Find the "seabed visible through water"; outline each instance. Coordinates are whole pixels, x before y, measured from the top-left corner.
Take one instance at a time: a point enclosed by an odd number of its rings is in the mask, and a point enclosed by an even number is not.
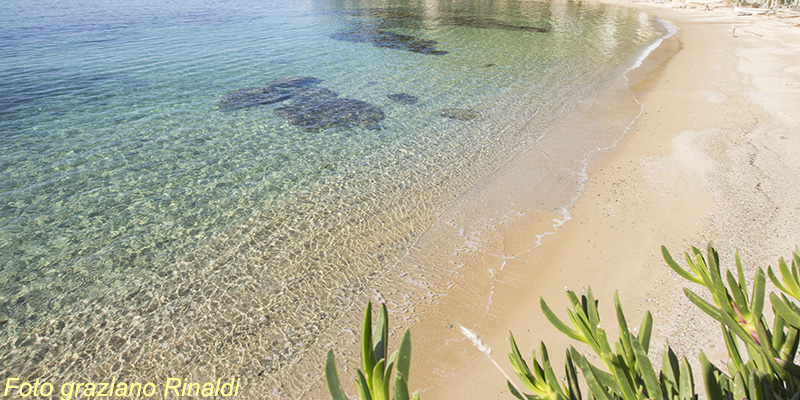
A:
[[[242,398],[262,398],[255,388],[271,387],[271,395],[288,395],[311,377],[291,374],[323,333],[339,330],[340,315],[398,260],[450,203],[522,151],[535,146],[551,125],[620,77],[644,49],[665,34],[656,20],[630,10],[593,3],[516,1],[478,5],[465,1],[255,2],[251,0],[108,4],[85,0],[59,2],[9,0],[0,5],[0,242],[0,382],[12,378],[58,384],[81,381],[165,382],[172,377],[195,383],[240,378]]]

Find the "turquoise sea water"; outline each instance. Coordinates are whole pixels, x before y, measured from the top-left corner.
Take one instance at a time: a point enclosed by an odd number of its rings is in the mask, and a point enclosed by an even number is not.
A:
[[[234,1],[105,2],[86,0],[7,0],[0,7],[0,382],[9,377],[50,379],[153,379],[182,373],[213,377],[225,371],[251,381],[279,375],[286,366],[301,361],[304,348],[333,323],[335,314],[370,286],[370,280],[402,255],[446,205],[547,132],[549,124],[620,76],[663,32],[654,20],[629,10],[590,3],[431,1]],[[304,127],[280,111],[298,103],[303,92],[318,103],[305,118],[338,111],[320,94],[322,87],[372,112],[365,123],[349,109],[349,123]],[[319,83],[284,90],[284,101],[230,110],[220,104],[229,91],[269,87],[274,80],[293,76],[316,77]],[[388,95],[406,93],[419,100],[409,104],[392,100]],[[464,120],[442,116],[442,109],[461,109]]]

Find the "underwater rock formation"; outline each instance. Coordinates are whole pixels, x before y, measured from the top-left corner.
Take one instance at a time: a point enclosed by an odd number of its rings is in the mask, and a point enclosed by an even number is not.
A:
[[[225,95],[219,105],[220,110],[229,111],[260,105],[276,103],[291,99],[291,103],[274,109],[276,113],[288,119],[291,124],[302,127],[310,132],[336,126],[351,126],[355,125],[378,129],[377,123],[384,118],[384,112],[377,107],[364,101],[339,97],[338,94],[326,88],[315,86],[323,80],[313,77],[291,76],[269,81],[265,87],[243,89],[230,92]]]
[[[224,95],[219,105],[219,109],[223,111],[229,111],[261,105],[271,104],[285,100],[291,97],[291,93],[268,87],[259,87],[255,88],[243,89],[230,92]]]
[[[292,76],[273,80],[267,83],[267,86],[237,90],[229,92],[225,94],[219,104],[219,109],[223,111],[231,111],[261,105],[265,105],[280,102],[290,99],[297,91],[322,82],[322,79],[311,77]]]
[[[538,27],[529,25],[509,23],[496,19],[464,12],[454,9],[441,9],[438,14],[427,23],[443,26],[456,26],[485,29],[511,30],[543,33],[550,32],[549,28]],[[395,28],[410,28],[426,29],[422,22],[423,16],[420,12],[391,8],[365,8],[346,11],[345,13],[352,16],[370,18],[376,21],[379,26],[384,29]]]
[[[387,95],[387,98],[398,103],[403,104],[413,104],[419,101],[416,96],[406,93],[400,93],[396,93]]]
[[[359,43],[370,43],[374,46],[379,47],[403,50],[422,54],[435,55],[444,55],[448,52],[436,49],[437,41],[422,39],[411,36],[388,31],[363,28],[356,28],[335,33],[329,37],[338,40]]]
[[[302,127],[308,131],[316,131],[336,126],[364,126],[370,129],[380,129],[376,124],[384,118],[384,112],[377,107],[369,103],[359,100],[338,97],[336,93],[324,88],[313,87],[299,92],[291,104],[277,108],[276,113],[287,118],[291,124]]]
[[[472,120],[477,118],[481,115],[477,110],[471,109],[464,109],[450,108],[441,110],[441,115],[448,118],[457,119],[463,121],[467,121]]]

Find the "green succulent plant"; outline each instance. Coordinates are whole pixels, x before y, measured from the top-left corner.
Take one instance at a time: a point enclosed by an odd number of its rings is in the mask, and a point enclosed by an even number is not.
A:
[[[782,257],[778,262],[782,279],[778,279],[771,267],[767,268],[770,279],[783,294],[770,293],[770,300],[774,316],[771,327],[763,313],[765,302],[766,282],[764,270],[758,267],[753,282],[753,288],[749,296],[740,258],[737,253],[735,257],[737,276],[728,270],[723,281],[719,263],[719,255],[710,244],[705,259],[701,251],[693,247],[684,254],[689,270],[684,269],[674,261],[666,248],[662,246],[662,253],[667,264],[681,276],[706,288],[711,295],[713,305],[686,287],[685,294],[696,306],[720,323],[728,354],[728,375],[712,364],[701,353],[700,360],[703,365],[707,396],[713,400],[726,398],[771,399],[800,399],[800,366],[793,363],[798,349],[800,322],[800,309],[786,294],[798,299],[800,292],[798,269],[800,262],[800,252],[797,248],[793,255],[791,271]]]
[[[720,323],[729,359],[726,373],[712,363],[701,352],[700,361],[707,398],[712,400],[733,399],[800,399],[800,366],[793,363],[798,349],[800,322],[800,309],[792,299],[800,300],[800,249],[794,252],[791,270],[782,258],[779,262],[780,280],[770,266],[768,273],[770,279],[782,293],[769,295],[775,317],[770,327],[764,314],[766,279],[763,269],[757,269],[751,293],[746,283],[740,258],[736,255],[736,276],[729,270],[723,275],[716,250],[709,244],[706,258],[696,247],[684,254],[688,269],[681,267],[663,246],[662,253],[667,264],[682,277],[706,288],[710,295],[711,303],[687,288],[683,290],[693,304]],[[612,348],[600,323],[597,303],[589,288],[579,299],[573,291],[567,291],[572,308],[567,310],[570,325],[557,317],[544,300],[539,303],[547,319],[562,333],[589,346],[602,365],[594,365],[572,346],[567,350],[565,382],[558,382],[548,358],[546,348],[542,342],[540,361],[533,353],[533,370],[523,360],[512,334],[509,359],[518,377],[533,394],[521,394],[508,382],[512,394],[520,399],[582,399],[576,371],[580,371],[587,386],[587,394],[590,399],[696,399],[692,370],[685,358],[679,359],[667,343],[660,371],[656,371],[649,360],[648,351],[653,321],[649,311],[645,316],[636,335],[630,331],[617,294],[615,300],[619,339]]]
[[[653,323],[652,315],[647,312],[639,327],[637,335],[630,330],[617,294],[615,301],[619,338],[612,347],[608,340],[606,331],[601,328],[597,302],[594,298],[591,289],[586,289],[580,298],[572,291],[566,291],[572,307],[567,310],[570,325],[558,318],[543,299],[539,302],[547,319],[560,331],[569,337],[590,347],[602,365],[595,365],[572,345],[567,349],[565,363],[565,382],[559,382],[549,360],[545,344],[541,343],[541,357],[538,361],[534,350],[532,371],[523,359],[512,334],[510,339],[511,345],[510,362],[518,377],[533,394],[521,394],[509,383],[509,387],[513,395],[520,399],[543,399],[562,400],[583,398],[577,371],[581,372],[588,389],[589,398],[604,399],[696,399],[691,369],[686,359],[678,360],[671,348],[667,345],[661,373],[657,374],[648,356]]]
[[[666,248],[662,246],[662,254],[668,266],[682,277],[706,288],[710,302],[687,287],[683,291],[693,304],[720,323],[728,357],[726,372],[714,365],[702,352],[699,357],[706,397],[711,400],[745,399],[756,400],[787,399],[800,400],[800,366],[795,364],[800,338],[800,247],[794,251],[790,267],[783,258],[779,260],[778,268],[758,269],[749,290],[738,253],[735,258],[736,273],[721,270],[718,252],[710,244],[705,255],[695,247],[684,253],[686,268],[677,263]],[[611,345],[605,330],[601,327],[597,301],[588,287],[579,297],[574,291],[566,291],[570,303],[565,321],[559,318],[542,298],[540,306],[548,321],[570,338],[588,346],[598,361],[593,362],[573,346],[566,349],[565,372],[559,380],[544,343],[540,343],[539,355],[534,349],[529,366],[520,351],[514,337],[511,333],[509,361],[517,376],[530,393],[524,393],[508,380],[509,391],[518,399],[578,400],[583,398],[605,400],[641,400],[648,399],[697,400],[693,372],[685,357],[679,358],[667,342],[659,371],[650,361],[649,352],[654,319],[648,310],[636,331],[631,331],[617,293],[614,298],[619,339]],[[390,400],[390,385],[393,380],[394,400],[409,400],[408,382],[411,351],[410,332],[406,330],[398,350],[388,357],[388,320],[386,306],[382,305],[373,336],[371,303],[367,304],[362,336],[362,368],[358,370],[356,381],[360,400]],[[340,384],[333,353],[329,349],[325,371],[329,390],[334,400],[347,400]],[[773,317],[771,325],[765,313],[767,276],[781,293],[769,293]],[[412,399],[420,399],[416,392]]]
[[[411,355],[411,344],[410,331],[406,330],[402,338],[399,350],[395,351],[387,359],[388,351],[388,314],[385,304],[381,304],[374,335],[372,329],[372,303],[368,302],[363,325],[361,343],[362,368],[358,369],[356,382],[360,400],[391,400],[390,391],[392,380],[394,380],[393,400],[419,400],[419,393],[414,393],[413,397],[409,397],[408,382],[409,378]],[[327,354],[325,373],[328,388],[333,400],[348,400],[340,383],[334,355],[332,348]]]

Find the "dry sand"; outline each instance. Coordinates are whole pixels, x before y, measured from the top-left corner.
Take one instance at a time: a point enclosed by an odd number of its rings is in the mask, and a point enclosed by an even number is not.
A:
[[[637,325],[646,309],[654,312],[654,350],[657,357],[666,337],[678,353],[694,361],[701,350],[718,363],[724,355],[716,324],[689,304],[680,290],[688,284],[666,267],[659,251],[663,243],[677,256],[692,245],[702,247],[712,241],[721,253],[723,267],[732,265],[734,251],[739,251],[751,277],[754,266],[774,265],[780,256],[787,257],[800,241],[800,198],[797,194],[800,176],[800,18],[736,16],[731,8],[706,9],[692,5],[625,3],[675,24],[680,30],[650,56],[643,66],[630,74],[631,86],[645,110],[622,140],[612,149],[594,154],[585,177],[574,173],[576,165],[564,166],[548,159],[549,152],[533,151],[521,155],[457,201],[428,231],[402,263],[419,267],[419,274],[385,275],[386,287],[394,281],[421,286],[430,295],[429,304],[418,304],[403,296],[403,289],[368,296],[387,301],[397,332],[393,334],[395,346],[400,327],[411,326],[414,345],[411,389],[421,389],[423,399],[512,399],[498,370],[459,333],[458,323],[477,331],[494,350],[494,356],[510,375],[507,334],[512,330],[525,357],[544,340],[554,358],[561,360],[568,341],[543,318],[538,301],[543,296],[561,316],[566,304],[565,287],[578,291],[591,285],[605,315],[608,330],[613,332],[613,293],[618,290],[629,319]],[[545,209],[553,199],[566,193],[538,193],[535,188],[552,187],[546,180],[585,180],[585,188],[570,208],[571,219],[565,221],[562,210]],[[585,112],[584,117],[602,117],[609,110],[599,106]],[[528,167],[550,162],[551,170],[531,173]],[[319,381],[309,397],[327,398]],[[542,236],[556,219],[564,223],[555,233]],[[345,362],[347,369],[339,374],[350,376],[356,364]],[[352,350],[342,350],[339,358],[357,357]],[[354,348],[359,334],[349,331]],[[562,154],[571,150],[549,144]],[[610,100],[622,98],[611,89]],[[489,296],[474,296],[484,290]]]

